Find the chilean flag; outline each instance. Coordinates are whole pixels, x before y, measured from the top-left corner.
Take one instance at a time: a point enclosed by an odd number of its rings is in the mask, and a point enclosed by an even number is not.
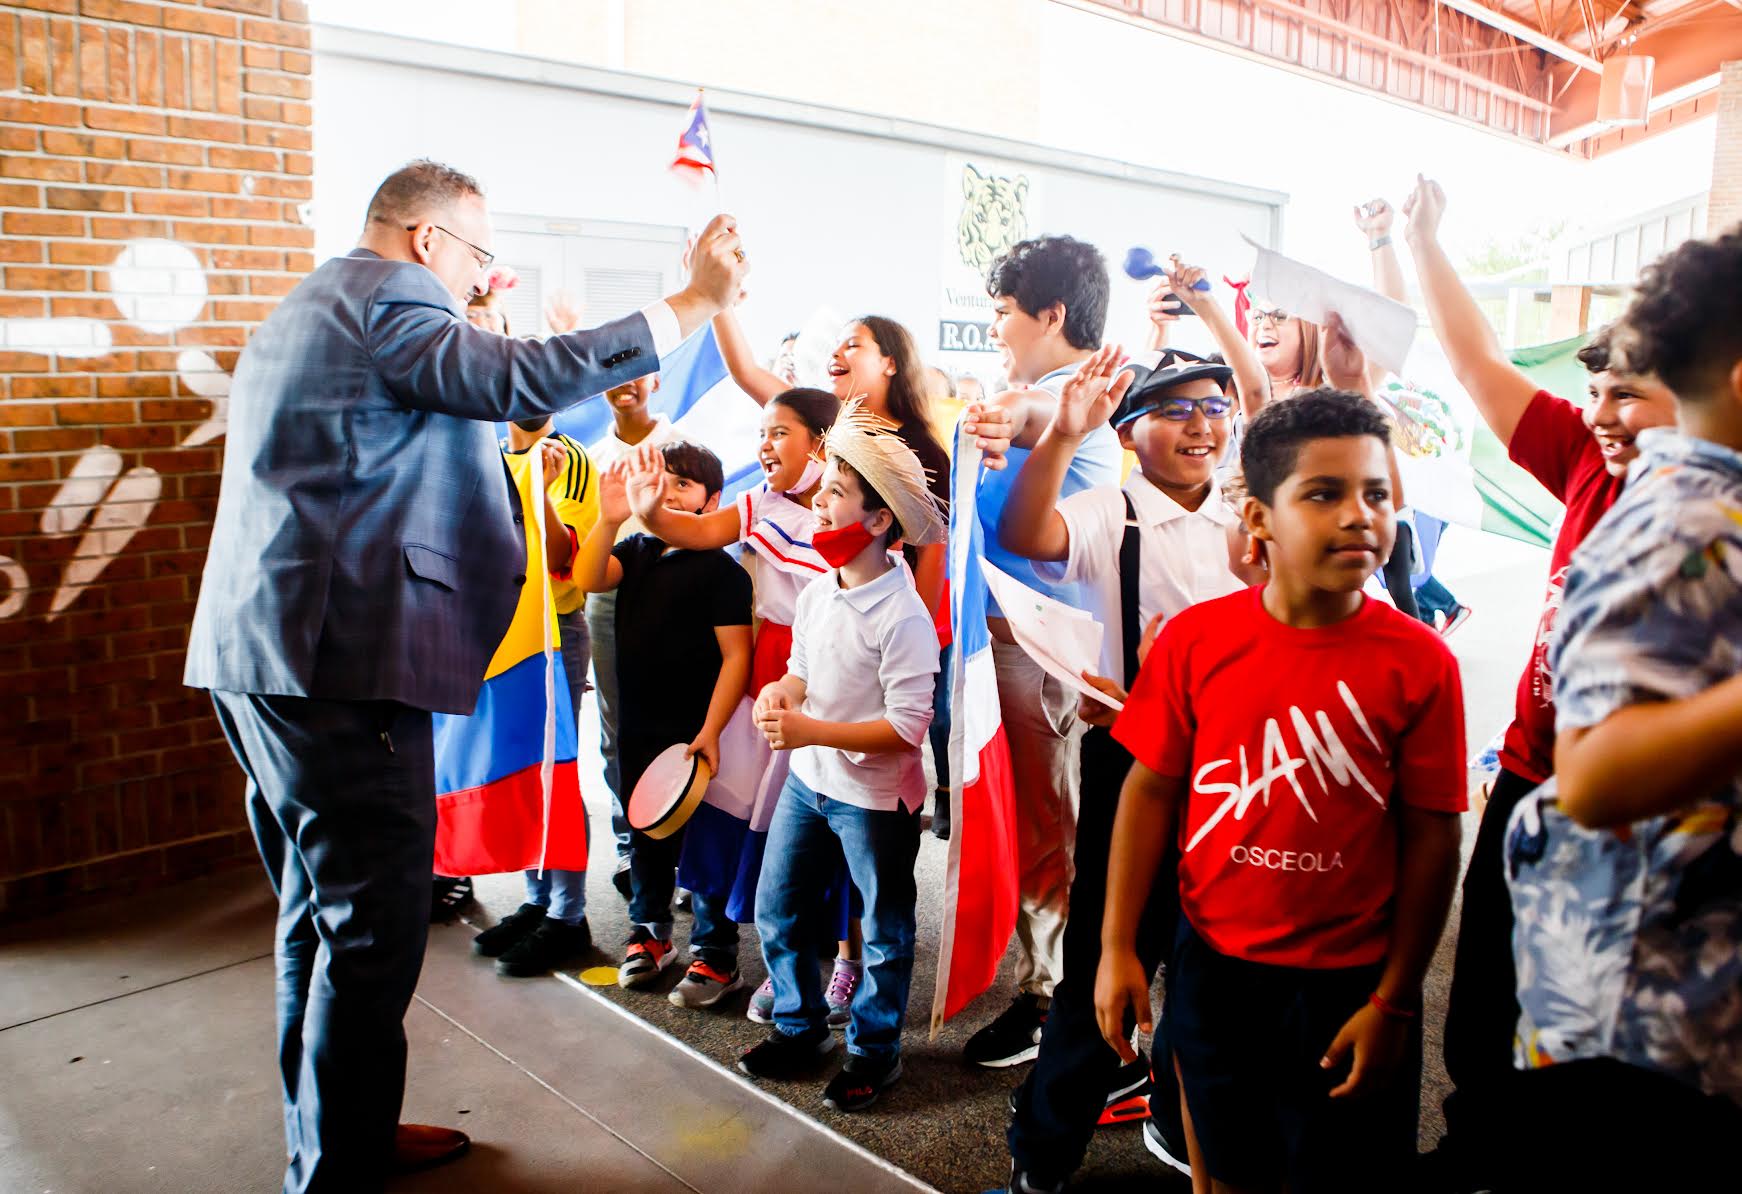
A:
[[[717,175],[715,168],[712,137],[707,118],[702,89],[698,88],[689,110],[689,123],[679,139],[677,152],[671,166],[675,171],[694,171],[697,177],[703,171]]]
[[[1002,719],[987,620],[988,590],[979,564],[983,558],[983,533],[977,507],[981,454],[970,437],[959,432],[953,470],[949,541],[949,567],[953,640],[953,715],[949,747],[953,832],[949,841],[939,973],[932,1012],[932,1032],[991,986],[1017,921],[1019,868],[1012,769]]]

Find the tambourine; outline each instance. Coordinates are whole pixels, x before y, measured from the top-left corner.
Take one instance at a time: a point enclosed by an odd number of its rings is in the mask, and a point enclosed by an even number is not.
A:
[[[647,768],[633,790],[626,809],[627,820],[632,828],[654,839],[666,838],[681,829],[701,802],[711,776],[710,768],[701,752],[685,758],[688,745],[680,743],[661,752]]]

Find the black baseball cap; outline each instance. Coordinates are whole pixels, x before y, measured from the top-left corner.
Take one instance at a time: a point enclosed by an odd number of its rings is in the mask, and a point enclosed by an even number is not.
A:
[[[1119,427],[1140,417],[1167,397],[1172,388],[1186,382],[1201,379],[1209,379],[1224,387],[1234,374],[1231,368],[1179,350],[1166,350],[1157,366],[1151,368],[1136,364],[1126,365],[1136,377],[1110,420],[1112,426]]]

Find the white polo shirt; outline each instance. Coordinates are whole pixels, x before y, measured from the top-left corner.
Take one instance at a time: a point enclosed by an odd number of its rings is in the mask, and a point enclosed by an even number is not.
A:
[[[933,715],[933,688],[941,651],[931,617],[905,569],[893,567],[876,580],[849,590],[840,586],[838,573],[832,570],[799,593],[788,672],[807,683],[802,713],[825,722],[865,722],[886,718],[909,748],[900,752],[865,754],[814,745],[792,751],[791,772],[820,795],[874,811],[916,810],[927,792],[920,749]]]
[[[1232,593],[1247,586],[1229,568],[1229,530],[1240,525],[1239,515],[1225,503],[1216,482],[1196,512],[1186,510],[1134,468],[1123,490],[1132,497],[1140,540],[1139,629],[1159,612],[1169,619],[1197,602]],[[1102,485],[1064,498],[1057,507],[1069,531],[1069,553],[1065,562],[1034,562],[1034,568],[1043,578],[1081,584],[1089,599],[1088,609],[1105,628],[1100,673],[1123,684],[1123,636],[1119,555],[1127,518],[1121,489]]]

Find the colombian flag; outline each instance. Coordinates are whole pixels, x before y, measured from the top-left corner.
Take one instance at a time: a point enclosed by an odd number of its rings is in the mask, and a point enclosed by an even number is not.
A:
[[[542,530],[543,501],[532,500],[532,469],[517,478],[521,508],[535,514],[527,519],[527,581],[508,631],[489,664],[476,708],[470,716],[434,715],[434,745],[438,818],[434,871],[447,876],[465,876],[531,869],[582,871],[587,867],[586,818],[577,773],[577,716],[558,660],[546,651],[547,627],[552,651],[558,644],[554,605],[545,569]],[[546,726],[554,706],[554,759],[547,821],[541,769],[546,757]]]

